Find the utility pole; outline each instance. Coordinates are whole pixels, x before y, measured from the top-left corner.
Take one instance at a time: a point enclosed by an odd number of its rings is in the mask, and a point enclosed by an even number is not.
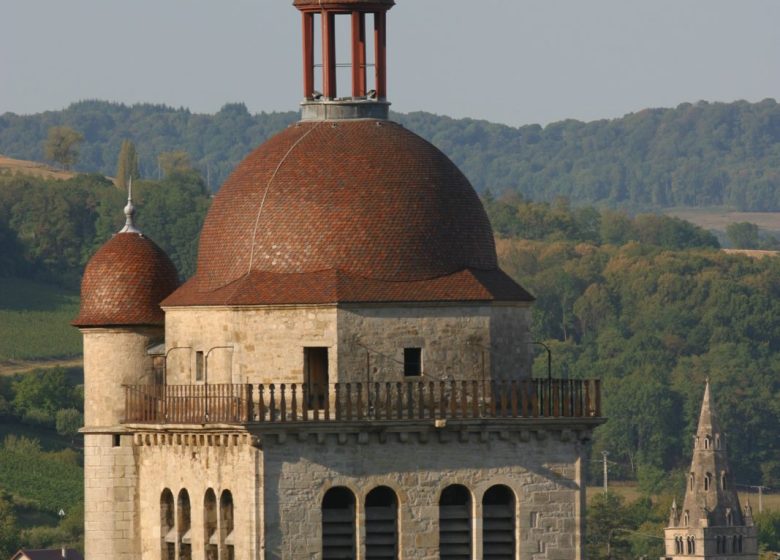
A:
[[[759,499],[758,500],[758,509],[759,513],[763,513],[763,490],[767,490],[770,488],[765,486],[759,485],[748,485],[749,488],[754,488],[758,490]]]
[[[604,495],[608,494],[608,459],[609,452],[605,450],[602,451],[603,465],[603,483]]]

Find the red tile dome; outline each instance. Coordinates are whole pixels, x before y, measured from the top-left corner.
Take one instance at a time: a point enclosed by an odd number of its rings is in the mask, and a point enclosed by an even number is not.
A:
[[[165,252],[144,235],[134,231],[118,233],[102,246],[88,263],[82,280],[80,313],[72,325],[80,327],[135,325],[164,325],[164,314],[159,304],[178,287],[179,283],[175,267]]]
[[[364,279],[397,282],[412,282],[446,276],[465,269],[497,270],[497,260],[492,230],[482,204],[467,179],[443,153],[423,139],[395,123],[376,120],[301,122],[286,129],[250,154],[231,175],[215,198],[202,230],[196,276],[188,284],[188,305],[198,304],[196,293],[210,293],[254,273],[301,274],[333,269]]]

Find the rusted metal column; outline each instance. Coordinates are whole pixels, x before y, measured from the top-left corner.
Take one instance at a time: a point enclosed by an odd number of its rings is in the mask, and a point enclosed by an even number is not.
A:
[[[304,98],[309,99],[313,98],[314,86],[314,14],[303,12],[302,17],[303,46]]]
[[[362,97],[366,95],[366,85],[367,81],[366,68],[366,38],[365,13],[353,10],[352,15],[352,93],[353,97]]]
[[[322,19],[323,63],[323,94],[325,98],[332,99],[337,98],[337,68],[336,53],[335,30],[335,13],[323,10],[321,18]]]
[[[376,12],[374,16],[375,50],[375,79],[377,95],[378,99],[385,99],[387,95],[386,52],[386,43],[387,39],[386,32],[386,12]]]

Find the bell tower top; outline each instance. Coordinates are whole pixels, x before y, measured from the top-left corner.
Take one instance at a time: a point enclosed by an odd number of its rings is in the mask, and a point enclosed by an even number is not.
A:
[[[302,14],[303,54],[303,79],[304,99],[302,103],[302,121],[370,118],[387,119],[390,105],[387,99],[387,70],[386,41],[387,13],[395,4],[394,0],[294,0],[293,4]],[[349,20],[351,53],[350,62],[338,63],[336,50],[337,20]],[[339,67],[349,67],[351,71],[351,96],[338,96],[337,71]],[[367,16],[373,16],[373,62],[369,61],[368,51]],[[315,36],[318,25],[321,31],[321,62],[315,61]],[[321,92],[315,89],[315,68],[322,68]],[[369,88],[368,68],[374,68],[372,87]]]

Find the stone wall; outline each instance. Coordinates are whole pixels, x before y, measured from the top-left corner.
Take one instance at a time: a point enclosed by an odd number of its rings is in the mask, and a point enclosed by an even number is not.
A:
[[[139,558],[138,549],[138,524],[139,518],[136,497],[138,478],[133,446],[129,435],[101,434],[86,433],[84,439],[85,514],[85,557],[91,560],[135,560]]]
[[[208,354],[208,383],[301,383],[303,375],[303,347],[321,347],[336,348],[336,306],[274,306],[249,308],[171,308],[166,310],[166,348],[169,354],[167,378],[168,384],[187,384],[195,382],[195,352],[200,351]],[[329,354],[331,372],[337,369],[336,353],[332,350]]]
[[[169,356],[167,378],[169,384],[195,383],[196,351],[207,356],[208,383],[302,383],[305,347],[328,347],[330,382],[363,381],[397,381],[403,379],[403,350],[406,346],[423,348],[423,370],[434,380],[448,375],[456,379],[482,379],[483,375],[506,378],[529,375],[530,370],[530,307],[517,305],[416,305],[380,306],[297,306],[238,308],[169,308],[166,315],[166,348]]]
[[[125,395],[123,385],[148,384],[154,381],[152,358],[146,352],[147,347],[154,342],[162,339],[163,335],[162,329],[147,328],[129,329],[92,329],[82,329],[84,353],[84,400],[85,424],[86,428],[107,427],[116,427],[124,418]]]
[[[507,485],[516,496],[516,539],[521,559],[578,560],[582,558],[581,516],[584,503],[584,488],[581,483],[582,446],[578,441],[543,431],[536,435],[508,433],[471,434],[466,437],[458,433],[384,434],[375,433],[341,434],[277,439],[272,436],[263,439],[265,471],[266,559],[321,558],[321,502],[326,491],[336,485],[350,488],[357,498],[358,550],[364,547],[363,505],[367,493],[380,484],[394,489],[399,500],[401,557],[428,560],[438,559],[438,502],[442,491],[451,484],[462,484],[470,490],[472,497],[473,558],[482,558],[481,538],[482,496],[492,485]]]
[[[224,490],[230,491],[233,501],[235,559],[256,560],[261,558],[262,538],[262,469],[261,452],[252,445],[252,439],[246,433],[193,431],[172,433],[158,432],[137,433],[134,437],[138,458],[140,509],[143,513],[138,536],[142,559],[157,560],[161,558],[162,545],[161,516],[161,496],[166,489],[170,490],[176,502],[182,490],[186,491],[190,500],[192,558],[205,559],[205,544],[204,502],[207,490],[213,489],[218,503]]]

